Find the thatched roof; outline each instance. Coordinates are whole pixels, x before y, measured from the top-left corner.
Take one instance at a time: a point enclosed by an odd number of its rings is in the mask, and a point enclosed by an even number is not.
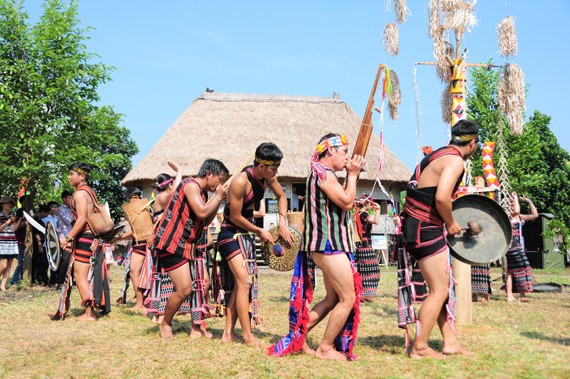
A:
[[[192,175],[197,173],[203,161],[208,158],[215,158],[223,161],[231,172],[237,169],[248,156],[253,153],[258,145],[263,142],[272,142],[278,145],[285,155],[279,170],[279,178],[306,178],[309,168],[309,159],[314,148],[320,138],[327,133],[336,132],[345,133],[353,147],[359,131],[361,120],[342,100],[331,98],[273,95],[258,95],[215,93],[202,93],[166,132],[153,148],[123,180],[123,184],[152,180],[162,172],[172,173],[167,164],[168,159],[181,165],[184,175]],[[386,146],[385,151],[385,162],[379,178],[384,181],[406,183],[409,179],[412,173]],[[359,177],[363,180],[373,180],[377,170],[380,150],[379,136],[373,135],[367,152],[365,171]]]

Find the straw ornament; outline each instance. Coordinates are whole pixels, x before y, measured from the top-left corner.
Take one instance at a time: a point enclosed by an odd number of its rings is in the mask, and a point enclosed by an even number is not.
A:
[[[449,125],[451,124],[452,98],[450,94],[451,88],[451,83],[448,83],[443,89],[441,95],[441,102],[442,120],[444,123]]]
[[[523,113],[526,109],[525,102],[525,93],[524,74],[520,67],[516,64],[506,64],[503,68],[501,74],[498,97],[499,107],[506,116],[509,122],[510,128],[513,135],[518,135],[522,134],[524,126]]]
[[[514,18],[511,16],[509,16],[504,19],[497,25],[498,39],[499,51],[501,56],[506,58],[510,56],[513,57],[517,54],[518,47],[517,38]]]
[[[392,56],[398,55],[399,49],[399,33],[398,28],[396,23],[392,22],[387,24],[384,30],[383,35],[383,42],[385,51]]]
[[[401,24],[405,22],[407,17],[410,13],[408,8],[406,6],[406,0],[394,0],[394,10],[396,18],[396,21]]]
[[[440,18],[440,7],[439,0],[430,0],[429,5],[429,30],[428,32],[430,37],[433,38],[438,34],[441,25]]]

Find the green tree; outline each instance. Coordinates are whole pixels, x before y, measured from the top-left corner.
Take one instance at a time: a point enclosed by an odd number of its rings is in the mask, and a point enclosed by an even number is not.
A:
[[[67,186],[67,171],[70,164],[80,161],[88,163],[95,168],[90,178],[102,198],[110,202],[113,209],[119,209],[122,200],[120,181],[131,168],[131,158],[138,150],[127,129],[121,125],[121,115],[114,112],[111,107],[98,105],[99,100],[98,87],[109,80],[112,68],[102,63],[96,62],[97,56],[86,49],[89,29],[80,29],[76,1],[48,0],[43,5],[44,10],[39,22],[30,26],[22,2],[0,0],[0,71],[5,74],[0,75],[0,129],[5,132],[0,142],[0,159],[3,169],[0,173],[0,193],[16,193],[21,177],[28,181],[28,197],[32,200],[37,197],[41,200],[57,197],[57,190]]]
[[[514,191],[524,194],[533,200],[539,212],[552,213],[555,217],[554,225],[565,234],[567,247],[569,245],[570,205],[570,168],[568,164],[570,154],[560,146],[556,138],[549,127],[551,118],[536,110],[525,124],[524,133],[518,136],[512,136],[508,124],[498,107],[497,99],[499,78],[498,73],[484,69],[477,69],[472,72],[472,84],[468,100],[469,118],[478,123],[481,128],[481,141],[496,141],[500,127],[506,140],[509,181]],[[482,175],[481,154],[479,151],[473,158],[473,175]],[[494,158],[496,166],[498,161],[499,147],[497,147]]]

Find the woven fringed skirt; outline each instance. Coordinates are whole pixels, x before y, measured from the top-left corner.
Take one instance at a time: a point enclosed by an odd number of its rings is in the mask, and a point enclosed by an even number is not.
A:
[[[479,294],[491,294],[491,285],[490,266],[488,263],[487,265],[477,266],[471,266],[471,276],[472,292]]]
[[[355,259],[358,272],[361,276],[363,288],[363,293],[362,295],[363,299],[368,299],[376,297],[380,278],[380,274],[379,259],[371,245],[363,241],[357,248]]]

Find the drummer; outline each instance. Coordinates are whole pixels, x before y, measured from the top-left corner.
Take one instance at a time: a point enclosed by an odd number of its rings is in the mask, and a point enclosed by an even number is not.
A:
[[[252,285],[258,273],[250,273],[249,263],[255,260],[254,236],[256,235],[264,242],[274,242],[271,234],[266,230],[253,224],[254,209],[258,208],[264,197],[265,189],[269,187],[278,200],[279,221],[279,235],[284,238],[287,243],[292,244],[292,237],[287,225],[287,200],[284,192],[277,179],[277,174],[283,155],[280,149],[274,143],[262,143],[257,148],[255,154],[254,165],[246,167],[242,172],[236,175],[229,188],[224,213],[224,218],[218,238],[219,251],[235,279],[236,287],[231,293],[226,310],[227,317],[221,342],[229,342],[237,340],[234,330],[238,317],[242,328],[244,341],[247,346],[254,347],[261,345],[252,332],[252,328],[257,322],[258,315],[255,314],[257,309],[256,298],[257,284]]]
[[[474,355],[457,341],[453,325],[454,297],[449,295],[454,292],[453,283],[450,279],[451,263],[445,234],[457,234],[461,232],[461,227],[454,219],[452,212],[452,197],[463,177],[464,163],[478,148],[479,128],[476,123],[462,119],[451,128],[451,139],[448,146],[443,147],[426,156],[417,167],[407,187],[407,194],[402,215],[402,239],[409,254],[419,262],[420,269],[429,287],[429,293],[420,310],[417,325],[417,336],[408,354],[413,358],[427,357],[440,359],[447,355]],[[440,329],[443,337],[442,355],[428,346],[428,340],[436,321]]]

